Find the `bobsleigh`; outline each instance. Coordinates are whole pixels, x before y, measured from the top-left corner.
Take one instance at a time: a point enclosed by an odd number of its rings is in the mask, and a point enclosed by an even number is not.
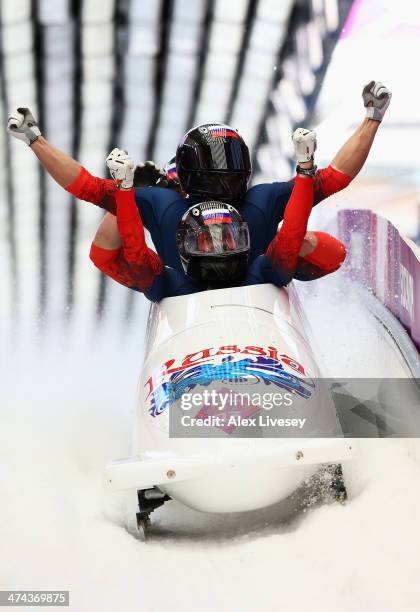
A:
[[[343,437],[332,398],[322,379],[307,336],[304,316],[294,287],[280,290],[269,284],[206,291],[191,295],[169,298],[151,306],[147,329],[145,358],[141,374],[133,456],[110,464],[106,469],[106,481],[112,489],[136,489],[140,506],[136,523],[141,531],[148,526],[150,513],[170,498],[197,510],[212,513],[225,513],[255,510],[281,501],[292,493],[323,464],[339,464],[354,457],[352,442]]]

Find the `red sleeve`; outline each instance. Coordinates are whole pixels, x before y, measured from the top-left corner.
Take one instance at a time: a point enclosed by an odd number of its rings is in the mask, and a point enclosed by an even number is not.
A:
[[[295,179],[294,186],[286,207],[282,226],[270,244],[266,252],[266,255],[274,267],[283,274],[288,275],[293,275],[297,265],[298,257],[307,229],[308,220],[312,209],[314,198],[314,179],[310,177],[303,177],[298,175]]]
[[[82,166],[77,177],[71,184],[66,187],[66,190],[77,198],[95,204],[113,214],[116,215],[116,194],[118,190],[116,183],[112,180],[93,176]]]
[[[320,170],[315,174],[314,191],[314,202],[318,203],[331,195],[344,189],[354,178],[336,169],[329,165],[328,167]]]
[[[103,272],[125,286],[143,291],[151,287],[155,278],[163,272],[164,266],[158,255],[146,245],[142,221],[134,199],[134,190],[126,191],[117,189],[116,193],[117,211],[117,222],[122,241],[122,245],[119,249],[111,250],[104,249],[92,244],[90,256],[95,265]]]

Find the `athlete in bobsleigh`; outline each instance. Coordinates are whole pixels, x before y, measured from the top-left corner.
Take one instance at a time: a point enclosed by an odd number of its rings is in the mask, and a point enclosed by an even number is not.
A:
[[[136,189],[135,199],[142,223],[149,230],[158,255],[159,264],[183,274],[184,270],[178,249],[177,232],[180,221],[189,208],[206,200],[220,201],[227,205],[234,203],[249,231],[249,266],[261,255],[265,255],[276,234],[294,185],[295,181],[257,185],[248,189],[251,172],[250,156],[247,146],[236,130],[225,125],[207,124],[190,130],[183,138],[177,150],[176,161],[177,172],[182,191],[150,187]],[[9,116],[7,128],[9,133],[27,143],[46,169],[57,182],[76,197],[93,203],[108,211],[95,238],[92,257],[99,268],[103,266],[101,258],[121,247],[121,239],[115,231],[116,198],[120,191],[117,181],[93,176],[76,161],[50,144],[42,137],[38,126],[29,109],[21,107]],[[367,116],[353,135],[344,145],[327,168],[317,171],[314,176],[314,204],[346,187],[362,168],[371,147],[377,130],[391,99],[391,92],[380,83],[373,81],[364,87],[362,94]],[[341,260],[343,247],[333,238],[318,232],[310,232],[305,236],[296,270],[296,278],[314,278],[321,268],[332,272],[331,263]],[[141,289],[147,292],[155,281],[154,276],[144,279]]]
[[[144,292],[149,299],[157,301],[165,297],[188,294],[210,289],[264,283],[272,283],[278,286],[286,286],[296,274],[299,257],[301,269],[299,273],[307,280],[314,276],[319,277],[332,271],[308,261],[302,249],[307,230],[307,223],[314,201],[314,178],[316,171],[313,160],[316,147],[316,132],[298,128],[292,136],[298,163],[293,189],[285,210],[282,226],[270,244],[265,254],[257,257],[250,263],[249,256],[251,250],[249,228],[233,204],[214,200],[195,203],[183,215],[176,231],[176,241],[184,272],[165,266],[158,254],[146,245],[141,218],[136,204],[133,186],[134,166],[126,151],[114,149],[106,160],[109,169],[118,186],[116,193],[117,215],[109,220],[114,226],[114,241],[120,245],[114,249],[104,249],[93,242],[90,256],[102,271],[125,286]],[[345,257],[344,245],[328,236],[331,245],[335,240],[335,249],[328,252],[330,268],[338,269]],[[310,254],[309,241],[303,248]],[[304,271],[304,263],[309,269]]]

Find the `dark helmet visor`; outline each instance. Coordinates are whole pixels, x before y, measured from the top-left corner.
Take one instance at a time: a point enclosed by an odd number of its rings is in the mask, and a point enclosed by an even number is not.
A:
[[[203,172],[192,172],[187,176],[183,186],[186,192],[192,195],[210,197],[223,201],[237,201],[241,200],[247,191],[248,177],[247,173],[228,173],[207,171]]]
[[[240,142],[232,141],[226,142],[214,141],[216,142],[197,147],[189,146],[184,146],[180,152],[180,162],[185,170],[192,171],[200,170],[237,171],[251,173],[251,166],[247,147]]]

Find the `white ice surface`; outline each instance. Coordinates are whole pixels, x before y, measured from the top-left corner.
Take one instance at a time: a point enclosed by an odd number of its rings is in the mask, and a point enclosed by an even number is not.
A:
[[[314,337],[314,341],[323,375],[327,377],[368,378],[406,378],[408,373],[405,363],[385,329],[377,323],[374,317],[363,305],[363,295],[357,291],[357,287],[346,280],[345,274],[341,271],[314,282],[295,282],[295,286]]]
[[[0,589],[70,589],[72,610],[79,612],[167,612],[299,611],[304,612],[416,612],[420,609],[419,546],[420,466],[413,458],[418,448],[396,440],[369,440],[364,443],[364,453],[351,475],[352,499],[345,505],[322,506],[284,521],[276,508],[237,517],[213,517],[187,510],[173,501],[155,513],[156,535],[146,544],[136,541],[123,527],[125,498],[105,493],[103,486],[103,466],[110,460],[130,454],[131,427],[142,348],[143,324],[125,334],[98,331],[82,338],[51,332],[40,347],[26,331],[15,351],[3,344],[3,369],[0,416]],[[371,375],[374,367],[382,376],[401,367],[368,314],[332,280],[327,279],[299,289],[330,375]]]

